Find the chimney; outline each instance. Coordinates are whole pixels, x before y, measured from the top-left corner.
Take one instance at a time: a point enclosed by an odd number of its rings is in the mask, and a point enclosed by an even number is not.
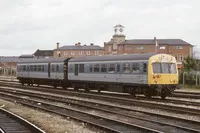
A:
[[[95,44],[91,43],[89,44],[92,46]]]
[[[154,43],[156,41],[156,37],[154,37]]]
[[[57,50],[59,47],[59,42],[57,42]]]
[[[80,46],[82,44],[79,42],[78,41],[77,46]]]

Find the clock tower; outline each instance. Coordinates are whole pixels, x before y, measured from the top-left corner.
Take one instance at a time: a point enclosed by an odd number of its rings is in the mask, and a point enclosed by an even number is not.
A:
[[[118,44],[119,44],[125,41],[125,36],[123,32],[124,30],[124,26],[123,26],[119,24],[115,26],[114,25],[114,30],[115,34],[113,36],[113,40],[112,38],[113,42],[113,54],[117,54]]]

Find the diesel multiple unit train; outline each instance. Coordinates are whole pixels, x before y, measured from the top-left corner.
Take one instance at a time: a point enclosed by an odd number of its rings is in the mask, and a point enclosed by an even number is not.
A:
[[[145,54],[116,55],[108,56],[87,56],[75,58],[52,58],[36,59],[22,60],[17,63],[17,77],[22,85],[26,84],[31,85],[35,84],[40,85],[51,85],[55,87],[62,86],[63,88],[72,87],[76,90],[81,89],[85,89],[85,91],[96,90],[101,91],[105,91],[120,92],[129,93],[133,95],[138,94],[143,94],[147,97],[158,95],[163,99],[176,89],[178,84],[178,74],[176,60],[173,56],[166,54],[147,53]]]

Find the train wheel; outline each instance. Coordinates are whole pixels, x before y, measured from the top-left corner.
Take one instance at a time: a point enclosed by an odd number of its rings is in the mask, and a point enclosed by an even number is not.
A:
[[[88,83],[85,87],[85,92],[89,92],[89,86]]]
[[[76,91],[80,90],[76,87],[74,87],[74,90]]]
[[[52,86],[56,89],[58,87],[55,85]]]
[[[152,94],[151,96],[151,91],[148,89],[146,89],[144,94],[146,98],[151,98]]]
[[[136,97],[136,94],[134,89],[131,89],[130,91],[130,95],[134,97]]]
[[[63,89],[67,89],[67,88],[64,84],[62,87]]]
[[[166,89],[162,89],[161,92],[161,97],[163,100],[167,97],[167,93]]]

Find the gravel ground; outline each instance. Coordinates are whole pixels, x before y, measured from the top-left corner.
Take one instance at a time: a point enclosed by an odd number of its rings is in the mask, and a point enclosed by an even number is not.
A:
[[[21,105],[10,102],[0,99],[0,107],[2,107],[16,114],[17,114],[31,122],[42,129],[48,133],[104,133],[104,131],[102,131],[93,127],[89,126],[86,124],[79,122],[74,121],[69,118],[67,119],[63,117],[53,114],[46,113],[42,111],[40,111],[33,109],[28,108]]]

